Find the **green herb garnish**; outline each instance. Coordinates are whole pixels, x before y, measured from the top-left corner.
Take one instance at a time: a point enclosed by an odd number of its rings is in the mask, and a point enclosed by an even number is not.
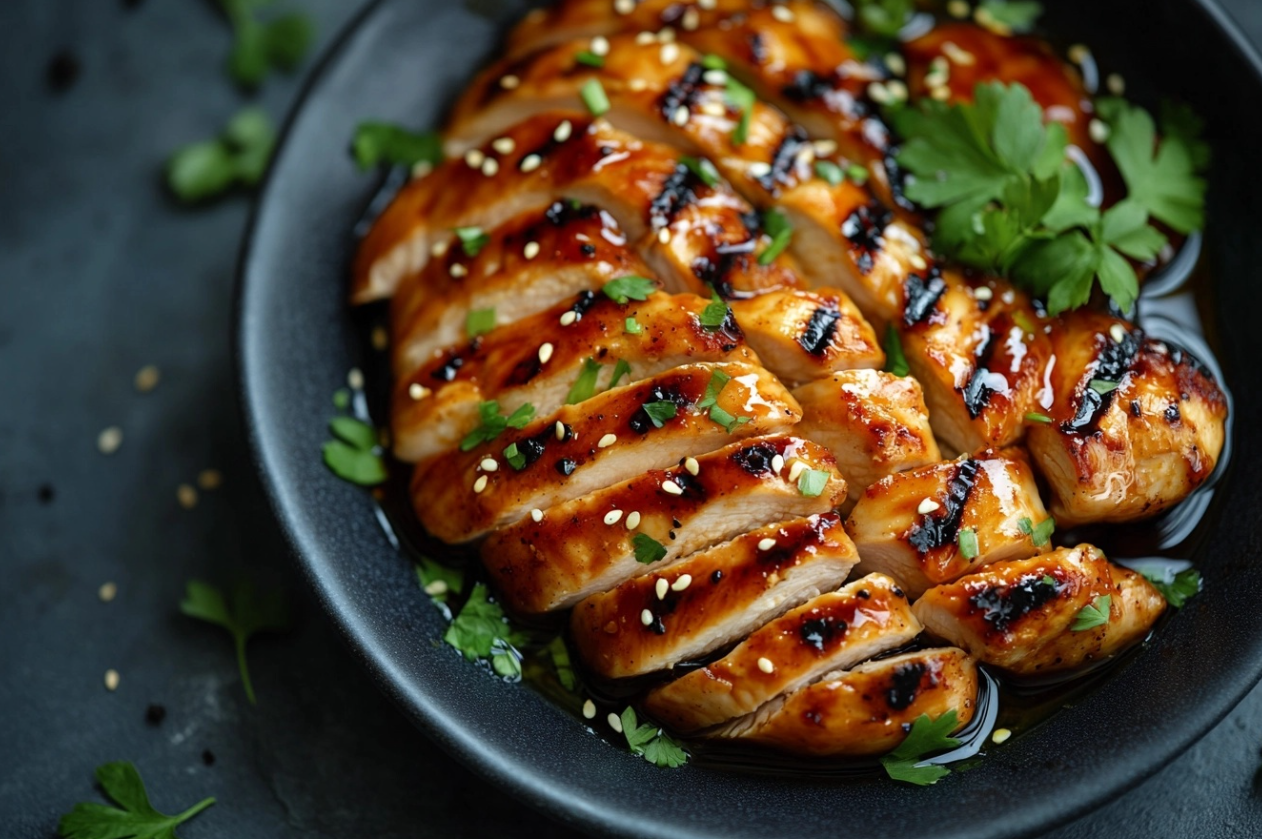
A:
[[[712,289],[711,301],[703,310],[699,316],[699,323],[708,330],[716,330],[723,326],[729,314],[729,308],[726,302]]]
[[[645,413],[656,428],[662,428],[667,420],[673,419],[677,413],[677,407],[674,402],[662,401],[657,401],[644,404],[643,409]]]
[[[765,233],[771,237],[771,242],[758,256],[758,264],[765,266],[770,265],[785,249],[791,240],[793,231],[792,227],[784,213],[776,209],[766,210],[763,216],[763,228]]]
[[[716,405],[718,397],[727,384],[731,380],[731,376],[721,369],[714,368],[701,400],[695,405],[699,411]]]
[[[479,227],[456,227],[453,231],[461,243],[463,252],[469,257],[475,257],[490,240],[490,236]]]
[[[957,534],[957,542],[960,554],[965,560],[971,560],[977,557],[979,553],[979,547],[978,538],[975,530],[971,528],[961,528]]]
[[[498,400],[491,400],[479,403],[480,424],[466,435],[460,446],[461,451],[466,452],[485,442],[493,441],[509,427],[517,429],[524,428],[535,416],[535,407],[529,403],[521,405],[506,417],[501,414]]]
[[[631,752],[660,767],[671,768],[681,766],[687,762],[688,756],[680,744],[658,727],[648,724],[639,724],[635,711],[628,706],[620,716],[623,732]]]
[[[909,373],[909,366],[902,345],[900,337],[894,325],[890,322],[887,326],[885,338],[883,344],[886,355],[885,371],[899,377],[906,377]]]
[[[1041,579],[1042,583],[1049,586],[1056,586],[1056,580],[1050,575],[1045,574]]]
[[[327,441],[322,448],[323,459],[327,467],[338,477],[361,486],[373,486],[384,482],[389,475],[377,445],[377,432],[372,426],[358,419],[343,416],[332,419],[329,424],[330,429],[337,439]]]
[[[1111,595],[1096,596],[1091,604],[1083,607],[1077,614],[1071,627],[1071,631],[1078,632],[1094,628],[1108,623],[1111,605]]]
[[[131,762],[119,761],[98,766],[95,772],[97,782],[108,798],[120,806],[114,807],[96,802],[77,803],[70,812],[62,816],[58,824],[58,834],[65,839],[177,839],[175,829],[215,803],[216,799],[210,796],[178,814],[169,816],[156,810],[152,805],[140,774]]]
[[[1140,573],[1153,584],[1171,606],[1178,608],[1182,608],[1186,601],[1200,591],[1202,579],[1200,574],[1195,569],[1189,568],[1174,575],[1172,579],[1158,571],[1141,569]]]
[[[632,275],[617,278],[603,285],[602,292],[612,300],[620,305],[624,305],[630,300],[644,301],[659,289],[656,282],[650,279]]]
[[[517,443],[515,442],[506,446],[502,453],[514,470],[521,471],[526,465],[526,459],[524,454],[520,452]]]
[[[636,533],[632,540],[635,558],[638,563],[649,564],[662,560],[667,554],[667,550],[663,544],[644,533]]]
[[[229,122],[219,137],[185,146],[177,150],[166,163],[166,181],[172,193],[182,201],[192,203],[221,195],[236,185],[255,186],[264,173],[275,143],[275,133],[265,112],[257,108],[247,108],[237,113]]]
[[[250,703],[257,704],[246,660],[246,644],[255,633],[266,631],[281,631],[289,627],[289,612],[285,599],[274,593],[260,595],[246,582],[234,587],[230,598],[226,597],[221,589],[199,580],[189,580],[186,586],[186,594],[180,605],[180,610],[185,615],[217,625],[227,630],[232,637],[244,690]]]
[[[953,709],[931,721],[927,714],[921,714],[913,723],[907,736],[899,746],[880,759],[890,778],[921,786],[932,785],[951,772],[946,767],[934,764],[919,766],[925,756],[958,746],[961,741],[949,735],[958,725],[957,712]]]
[[[605,58],[589,50],[585,50],[575,54],[575,62],[581,64],[596,68],[603,68],[605,63]]]
[[[618,359],[615,364],[607,390],[611,390],[616,387],[623,377],[630,374],[631,370],[629,363],[622,359]]]
[[[415,133],[394,124],[370,121],[361,123],[357,126],[352,143],[353,155],[360,169],[367,170],[381,163],[411,167],[424,162],[435,166],[443,160],[442,143],[440,133],[433,131]]]
[[[817,160],[814,165],[814,171],[817,176],[824,180],[832,186],[838,186],[844,181],[845,175],[843,171],[839,165],[833,162],[825,160]]]
[[[637,335],[642,334],[643,330],[641,324],[637,321],[635,317],[629,317],[625,319],[624,326],[624,331],[626,334]]]
[[[578,688],[578,680],[573,667],[568,648],[562,636],[557,636],[543,649],[551,662],[559,683],[565,690],[573,692]]]
[[[714,70],[726,70],[727,66],[725,60],[720,56],[713,54],[706,54],[702,59],[702,65],[705,69]]]
[[[1043,10],[1042,4],[1033,0],[982,0],[975,12],[978,22],[995,23],[1014,33],[1022,34],[1031,31]]]
[[[598,78],[591,78],[580,87],[580,96],[584,104],[593,116],[599,117],[606,113],[610,110],[610,103],[606,93]]]
[[[464,573],[460,570],[446,566],[424,556],[419,556],[416,566],[418,581],[424,591],[436,605],[441,605],[447,617],[450,618],[450,612],[445,609],[450,595],[459,595],[464,589]]]
[[[486,586],[479,582],[473,588],[468,599],[445,633],[443,640],[458,650],[470,661],[482,659],[489,660],[493,670],[502,677],[515,680],[521,677],[521,659],[517,648],[527,640],[524,634],[514,629],[508,622],[501,607],[489,599]]]
[[[856,184],[862,186],[869,180],[869,171],[864,165],[857,163],[850,163],[846,169],[846,175]]]
[[[1018,521],[1018,527],[1022,533],[1031,536],[1034,545],[1040,547],[1048,543],[1055,529],[1055,518],[1049,517],[1035,526],[1029,517],[1021,517]]]
[[[683,165],[705,184],[712,187],[719,183],[720,176],[713,163],[706,158],[702,158],[686,156],[680,158],[679,163]]]
[[[233,28],[235,39],[228,61],[228,71],[236,82],[246,88],[258,87],[271,67],[291,72],[302,60],[308,50],[314,35],[314,27],[308,15],[294,13],[281,15],[263,21],[256,17],[256,9],[264,5],[256,0],[219,0]]]
[[[809,497],[817,497],[822,493],[827,484],[831,474],[823,470],[816,470],[807,468],[800,474],[797,484],[798,491],[801,495]]]
[[[739,112],[739,117],[731,135],[732,143],[738,146],[742,145],[747,141],[749,128],[756,97],[753,91],[729,74],[726,81],[725,95],[729,104]]]
[[[730,434],[738,427],[751,421],[750,417],[742,416],[735,416],[716,404],[710,407],[708,414],[709,419],[722,427]]]
[[[855,3],[858,25],[868,33],[886,39],[894,39],[909,20],[914,10],[914,0],[859,0]]]
[[[470,310],[466,317],[466,334],[470,338],[485,334],[493,330],[496,324],[496,308]]]
[[[333,400],[334,407],[340,410],[346,410],[350,404],[350,391],[344,387],[334,392],[333,396]]]
[[[1088,386],[1091,390],[1101,395],[1107,394],[1115,390],[1119,386],[1118,382],[1111,381],[1100,379],[1091,379]]]
[[[1029,422],[1034,422],[1048,424],[1052,423],[1052,418],[1044,413],[1030,411],[1025,414],[1025,420]]]

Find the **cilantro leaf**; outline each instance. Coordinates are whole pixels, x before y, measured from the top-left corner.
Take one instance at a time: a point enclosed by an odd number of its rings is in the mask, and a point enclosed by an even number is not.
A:
[[[784,213],[776,209],[770,209],[763,213],[763,228],[765,233],[771,237],[771,243],[758,255],[758,264],[765,266],[769,265],[786,249],[792,238],[793,230],[791,225]]]
[[[649,564],[662,560],[667,554],[667,550],[663,544],[644,533],[636,533],[632,540],[635,559],[641,564]]]
[[[601,290],[609,298],[620,305],[624,305],[630,300],[645,301],[652,294],[658,290],[657,283],[650,279],[633,275],[627,275],[605,283]]]
[[[978,20],[997,23],[1014,33],[1022,34],[1031,31],[1043,10],[1042,4],[1033,0],[984,0],[977,6],[976,15]]]
[[[314,35],[314,28],[309,16],[293,13],[277,16],[267,20],[260,20],[255,13],[256,7],[262,5],[255,0],[219,0],[233,29],[235,38],[228,60],[228,72],[237,83],[248,89],[253,89],[261,83],[270,69],[294,70],[306,55]]]
[[[265,112],[256,108],[248,108],[236,113],[219,137],[185,146],[177,150],[166,163],[166,178],[169,189],[181,201],[193,203],[221,195],[236,185],[253,186],[261,179],[275,143],[275,133]]]
[[[666,421],[675,417],[677,412],[677,407],[674,402],[664,401],[657,401],[644,404],[643,409],[646,414],[656,428],[662,428]]]
[[[718,397],[731,379],[731,376],[721,369],[715,368],[712,372],[701,400],[696,403],[696,409],[702,410],[716,405]]]
[[[624,333],[632,335],[637,335],[642,334],[643,328],[635,317],[629,317],[625,319],[624,326]]]
[[[861,28],[874,35],[889,39],[893,39],[908,21],[914,10],[914,0],[856,0],[857,21]]]
[[[467,434],[461,443],[460,450],[466,452],[485,442],[493,441],[509,427],[520,429],[525,427],[534,418],[535,408],[531,403],[525,403],[517,408],[507,418],[501,414],[498,400],[490,400],[479,403],[480,424]]]
[[[816,470],[808,468],[800,474],[797,484],[798,491],[802,496],[815,497],[821,495],[830,477],[830,473],[823,470]]]
[[[497,674],[510,679],[520,678],[521,672],[520,654],[516,648],[526,640],[524,633],[514,629],[505,616],[502,607],[490,600],[486,585],[478,582],[471,591],[468,599],[447,629],[442,639],[463,654],[467,660],[487,660]]]
[[[357,126],[352,143],[353,156],[361,170],[367,170],[381,163],[409,166],[424,162],[436,165],[442,161],[443,155],[440,135],[433,131],[415,133],[396,125],[382,122],[366,121]]]
[[[384,482],[389,475],[377,447],[377,431],[370,425],[353,417],[342,416],[330,420],[330,429],[337,439],[327,441],[321,449],[325,465],[338,477],[361,486],[373,486]]]
[[[168,816],[155,809],[152,805],[140,774],[131,762],[119,761],[98,766],[95,772],[96,780],[109,799],[120,806],[114,807],[95,802],[79,803],[59,820],[58,833],[65,839],[176,839],[175,829],[215,803],[216,799],[210,796],[177,815]]]
[[[958,746],[961,741],[948,735],[958,726],[957,712],[953,709],[931,721],[927,714],[921,714],[913,723],[904,741],[896,748],[880,759],[889,777],[921,786],[933,784],[951,772],[946,767],[933,764],[918,766],[925,756]]]
[[[1108,623],[1111,609],[1111,595],[1103,595],[1095,597],[1092,603],[1082,608],[1077,614],[1071,627],[1071,631],[1078,632],[1097,627]]]
[[[330,429],[338,438],[359,449],[368,450],[377,445],[377,432],[372,426],[358,419],[347,416],[340,416],[332,419],[329,424]]]
[[[726,321],[730,311],[729,307],[719,296],[716,292],[712,291],[711,301],[703,310],[699,316],[699,321],[702,326],[711,331],[719,329]]]
[[[620,716],[624,736],[632,753],[642,756],[648,761],[662,768],[673,768],[687,763],[688,756],[679,743],[659,728],[650,724],[640,724],[632,707],[627,707]]]
[[[490,236],[478,227],[456,227],[453,231],[461,243],[462,249],[466,256],[475,257],[490,240]]]
[[[584,360],[583,367],[567,394],[566,404],[577,404],[594,396],[597,379],[601,366],[593,358],[589,357]]]
[[[186,594],[180,605],[181,612],[187,616],[220,626],[228,631],[232,637],[244,690],[251,704],[257,704],[246,660],[246,643],[257,632],[286,630],[289,625],[289,609],[283,598],[274,593],[260,595],[247,583],[239,583],[228,598],[221,589],[200,580],[189,580],[186,586]]]
[[[1171,606],[1181,609],[1189,598],[1200,592],[1202,580],[1201,576],[1195,569],[1189,568],[1179,572],[1171,578],[1159,571],[1145,568],[1139,572],[1153,584]]]
[[[435,604],[446,604],[450,594],[460,595],[464,587],[464,575],[461,570],[444,565],[424,556],[419,556],[416,565],[418,581],[422,588]]]
[[[899,334],[891,322],[887,327],[885,338],[883,343],[886,356],[885,370],[893,375],[900,377],[905,377],[911,372],[904,352]]]

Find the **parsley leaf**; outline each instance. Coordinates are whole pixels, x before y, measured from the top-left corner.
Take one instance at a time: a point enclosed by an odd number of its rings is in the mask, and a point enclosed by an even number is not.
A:
[[[420,556],[415,567],[420,586],[436,605],[446,604],[450,594],[459,595],[464,589],[464,573],[459,569],[451,568],[424,556]],[[449,611],[446,616],[451,617]]]
[[[721,369],[715,368],[712,372],[701,400],[696,403],[696,409],[702,410],[716,405],[719,396],[727,383],[731,380],[731,376]]]
[[[597,379],[600,369],[600,365],[593,358],[589,357],[584,360],[583,367],[574,383],[568,392],[566,399],[566,404],[577,404],[594,396]]]
[[[887,325],[885,339],[883,343],[886,356],[885,371],[899,377],[906,377],[909,373],[909,366],[901,342],[900,336],[892,323]]]
[[[246,656],[246,645],[251,636],[261,631],[281,631],[289,627],[289,612],[285,600],[275,593],[260,595],[247,582],[234,586],[230,599],[218,588],[200,580],[189,580],[186,586],[186,594],[180,605],[180,610],[185,615],[217,625],[227,630],[232,636],[244,690],[251,705],[257,702],[249,673]]]
[[[664,401],[657,401],[644,404],[643,409],[646,414],[656,428],[662,428],[666,421],[675,417],[677,412],[677,407],[674,402]]]
[[[1141,574],[1153,584],[1171,606],[1181,609],[1188,599],[1200,592],[1202,580],[1201,576],[1195,569],[1189,568],[1179,572],[1171,578],[1161,571],[1146,568],[1139,570]]]
[[[234,31],[235,41],[228,60],[228,72],[238,84],[251,89],[257,87],[272,67],[292,72],[302,60],[309,48],[314,34],[314,28],[308,16],[295,13],[280,15],[267,20],[259,20],[255,15],[255,7],[263,5],[255,0],[219,0]]]
[[[490,332],[496,327],[496,308],[491,308],[470,310],[466,317],[466,335],[471,338]]]
[[[699,321],[702,326],[711,331],[716,330],[723,326],[729,314],[729,307],[719,296],[716,291],[712,291],[711,301],[703,310],[699,316]]]
[[[462,249],[466,256],[475,257],[490,240],[490,236],[478,227],[456,227],[453,231],[461,243]]]
[[[706,185],[712,187],[718,184],[720,176],[713,163],[706,158],[688,157],[683,157],[678,161],[689,170]]]
[[[373,486],[384,482],[389,475],[377,446],[377,431],[370,425],[353,417],[343,416],[331,420],[329,426],[336,439],[325,442],[321,450],[325,464],[338,477],[361,486]]]
[[[152,805],[140,774],[131,762],[119,761],[98,766],[95,773],[96,780],[109,799],[120,806],[114,807],[96,802],[79,803],[58,822],[58,834],[67,839],[176,839],[175,829],[215,803],[216,799],[210,796],[177,815],[169,816],[158,811]]]
[[[469,451],[482,443],[493,441],[509,427],[520,429],[525,427],[534,417],[535,409],[532,404],[526,403],[518,407],[507,418],[501,414],[498,400],[491,400],[479,403],[480,424],[466,435],[460,446],[461,451]]]
[[[638,276],[628,275],[605,283],[601,290],[609,298],[620,305],[624,305],[630,300],[645,301],[652,294],[658,290],[656,282],[650,279]]]
[[[892,40],[909,20],[914,10],[914,0],[858,0],[855,4],[857,13],[857,21],[864,30],[874,35]]]
[[[945,766],[932,764],[917,766],[927,755],[960,745],[959,739],[949,736],[958,724],[957,712],[953,709],[931,721],[927,714],[922,714],[915,720],[903,742],[888,754],[881,758],[881,762],[890,778],[922,786],[933,784],[951,772]]]
[[[771,237],[771,242],[759,255],[757,260],[760,265],[766,266],[771,264],[786,248],[792,239],[793,229],[784,213],[776,209],[771,209],[763,213],[763,228],[765,233]]]
[[[976,17],[980,21],[997,23],[1014,33],[1027,33],[1033,29],[1038,18],[1043,12],[1042,4],[1033,0],[982,0],[976,11]]]
[[[1092,603],[1082,608],[1077,614],[1071,627],[1071,631],[1078,632],[1097,627],[1108,623],[1110,614],[1111,602],[1111,595],[1104,595],[1095,597]]]
[[[458,650],[470,661],[482,659],[489,660],[493,670],[503,677],[515,680],[521,677],[520,654],[516,648],[526,640],[524,634],[514,629],[508,622],[501,607],[489,599],[487,587],[479,582],[473,588],[468,599],[446,631],[443,640]]]
[[[229,122],[219,137],[185,146],[177,150],[168,161],[166,167],[167,184],[172,193],[183,202],[193,203],[220,195],[237,185],[254,186],[262,178],[275,143],[275,133],[265,112],[256,108],[247,108],[237,113]]]
[[[635,559],[641,564],[649,564],[662,560],[667,554],[667,550],[663,544],[644,533],[636,533],[632,540]]]
[[[424,161],[435,166],[443,160],[441,136],[435,131],[415,133],[394,124],[369,121],[357,125],[352,144],[353,155],[361,170],[367,170],[383,162],[395,165],[413,166]]]
[[[823,470],[816,470],[807,468],[800,474],[797,484],[798,491],[802,496],[815,497],[821,495],[830,477],[830,473]]]
[[[634,710],[628,706],[623,712],[620,718],[624,734],[631,752],[641,756],[658,767],[671,768],[681,766],[687,762],[688,756],[679,743],[659,728],[650,724],[640,724]]]

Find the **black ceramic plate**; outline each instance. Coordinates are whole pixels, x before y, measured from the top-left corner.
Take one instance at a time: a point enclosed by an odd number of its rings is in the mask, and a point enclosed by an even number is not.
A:
[[[1262,494],[1253,476],[1262,459],[1251,418],[1259,416],[1262,365],[1257,363],[1262,204],[1257,162],[1262,143],[1262,64],[1209,0],[1084,0],[1052,3],[1045,21],[1052,32],[1089,43],[1104,65],[1125,75],[1135,98],[1157,90],[1194,103],[1207,120],[1215,153],[1206,252],[1216,279],[1206,306],[1217,313],[1222,366],[1236,396],[1237,435],[1233,469],[1218,488],[1219,523],[1198,556],[1207,585],[1127,666],[1087,698],[934,787],[915,788],[875,779],[844,783],[728,774],[693,766],[668,772],[613,747],[525,686],[503,683],[439,643],[443,620],[418,590],[410,565],[387,541],[366,492],[332,478],[320,461],[332,394],[366,350],[344,302],[353,227],[380,182],[358,171],[346,152],[353,127],[366,118],[417,126],[438,125],[449,99],[494,52],[501,33],[523,10],[508,3],[385,0],[369,7],[331,50],[293,115],[258,204],[241,263],[238,358],[245,411],[258,465],[284,530],[313,585],[376,681],[443,747],[532,806],[585,828],[632,836],[879,836],[991,837],[1032,835],[1114,797],[1186,748],[1229,710],[1262,674]]]

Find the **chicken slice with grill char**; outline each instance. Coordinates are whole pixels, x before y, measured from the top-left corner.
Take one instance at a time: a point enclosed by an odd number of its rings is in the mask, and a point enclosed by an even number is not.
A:
[[[977,710],[978,676],[975,661],[956,647],[912,651],[868,662],[824,676],[820,681],[772,701],[750,715],[734,720],[709,735],[717,738],[742,740],[797,754],[820,756],[860,756],[882,754],[900,745],[914,721],[923,714],[934,720],[953,710],[957,715],[957,731],[969,723]]]
[[[898,578],[914,599],[931,586],[954,579],[990,563],[1023,558],[1049,550],[1045,540],[1042,547],[1035,544],[1035,529],[1047,519],[1026,454],[1017,448],[1000,451],[985,451],[973,456],[885,476],[866,489],[850,514],[846,526],[860,554],[860,572],[880,571]]]
[[[734,539],[695,554],[660,571],[630,579],[609,592],[593,595],[577,605],[572,614],[570,636],[584,662],[604,678],[622,678],[669,668],[681,662],[696,659],[741,638],[787,610],[841,585],[858,558],[837,514],[829,513],[755,529]]]
[[[993,565],[948,584],[928,590],[912,608],[931,634],[961,646],[982,661],[1026,677],[1068,669],[1107,657],[1143,638],[1167,605],[1161,594],[1142,575],[1110,563],[1096,547],[1086,544],[1023,560]],[[1085,619],[1084,608],[1100,613],[1095,621]]]
[[[488,573],[516,612],[537,613],[566,608],[593,594],[608,590],[639,574],[660,573],[678,559],[770,523],[828,512],[845,496],[845,482],[836,470],[832,456],[821,446],[795,437],[779,436],[736,442],[667,470],[650,470],[627,481],[553,507],[493,533],[482,545],[481,556]],[[794,474],[796,464],[825,473],[828,479],[819,495],[803,495],[798,486],[800,476]],[[661,490],[668,482],[682,489],[680,494]]]

